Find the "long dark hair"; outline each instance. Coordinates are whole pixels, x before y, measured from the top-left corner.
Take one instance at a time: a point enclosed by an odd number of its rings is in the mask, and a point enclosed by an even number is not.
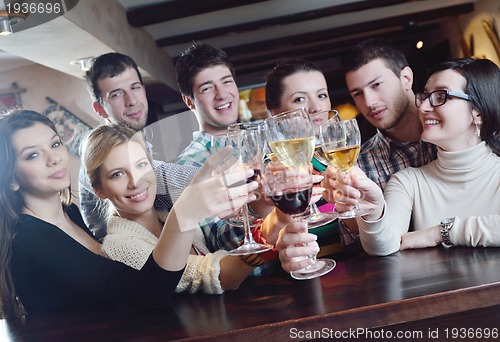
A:
[[[19,216],[24,206],[24,199],[22,189],[13,192],[11,186],[16,177],[15,173],[17,156],[16,151],[12,143],[12,136],[19,130],[31,127],[38,122],[46,125],[57,133],[57,131],[52,121],[45,116],[33,111],[21,109],[17,109],[8,113],[0,115],[0,159],[2,163],[0,170],[0,292],[1,314],[6,317],[19,317],[23,313],[19,302],[16,296],[10,265],[12,253],[13,228],[19,220]],[[69,188],[61,193],[62,204],[69,205],[71,200],[71,189]]]
[[[304,72],[317,71],[323,73],[318,66],[313,62],[303,59],[294,58],[292,59],[286,59],[279,61],[277,65],[266,76],[266,84],[265,88],[266,98],[266,105],[269,110],[275,110],[281,107],[281,97],[285,89],[283,82],[284,78],[299,72],[306,71]]]
[[[500,69],[495,63],[487,59],[480,59],[462,58],[440,63],[433,67],[429,72],[429,77],[433,74],[446,70],[452,70],[458,73],[466,79],[466,83],[464,92],[471,97],[471,106],[480,113],[482,121],[480,132],[480,138],[486,142],[496,155],[500,156],[500,99],[497,92],[500,88]]]

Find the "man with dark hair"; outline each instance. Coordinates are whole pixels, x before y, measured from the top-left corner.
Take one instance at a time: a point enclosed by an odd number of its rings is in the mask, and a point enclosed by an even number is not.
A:
[[[407,167],[419,167],[428,163],[436,158],[436,147],[431,144],[421,141],[420,137],[423,130],[415,103],[415,96],[412,89],[413,81],[413,73],[404,54],[382,39],[368,39],[355,46],[345,59],[344,69],[347,87],[358,109],[368,122],[377,128],[377,133],[362,145],[357,164],[367,176],[383,189],[392,174]],[[323,183],[326,189],[326,196],[330,201],[334,202],[333,192],[334,188],[333,182],[334,176],[333,168],[329,168],[325,174],[325,179]],[[344,243],[354,242],[355,235],[350,235],[345,225],[341,222],[340,226]],[[357,231],[357,227],[346,221],[349,226],[353,231]]]
[[[178,58],[176,64],[176,76],[182,96],[184,102],[195,114],[199,124],[199,131],[193,132],[193,139],[189,146],[184,149],[175,161],[180,164],[201,167],[210,155],[209,147],[212,135],[224,133],[229,125],[236,122],[238,117],[239,92],[235,80],[234,68],[225,52],[207,44],[195,43]]]
[[[176,65],[176,76],[184,103],[196,114],[200,130],[193,133],[193,139],[188,147],[184,149],[175,161],[180,164],[201,167],[209,156],[213,135],[219,135],[225,133],[229,125],[236,122],[238,117],[239,92],[234,77],[234,68],[225,52],[207,44],[195,43],[178,58]],[[209,219],[201,225],[210,250],[223,249],[229,250],[237,248],[244,234],[243,227],[230,226],[225,220]],[[289,222],[284,214],[279,215],[278,213],[262,201],[251,202],[261,216],[266,218],[262,226],[263,235],[272,243],[277,240],[279,228]],[[264,268],[271,268],[274,264],[267,263],[253,271],[254,275],[261,274]]]
[[[436,158],[436,149],[434,145],[420,141],[422,127],[415,104],[415,96],[412,89],[413,81],[413,73],[404,54],[383,40],[371,39],[362,42],[355,47],[347,57],[344,67],[347,87],[357,107],[361,113],[377,130],[377,134],[362,145],[358,165],[367,175],[383,189],[386,183],[392,174],[407,167],[418,167],[426,164]]]
[[[95,58],[91,67],[86,73],[85,77],[93,102],[93,108],[107,123],[121,123],[139,132],[143,130],[146,125],[148,114],[148,103],[142,77],[136,64],[130,57],[119,53],[107,53]],[[154,160],[153,165],[157,179],[157,196],[155,204],[156,209],[170,209],[175,201],[186,187],[196,172],[197,168]],[[106,230],[106,213],[102,201],[95,194],[82,166],[79,177],[80,204],[86,223],[98,238],[104,237]],[[147,144],[151,154],[152,152],[151,144]]]

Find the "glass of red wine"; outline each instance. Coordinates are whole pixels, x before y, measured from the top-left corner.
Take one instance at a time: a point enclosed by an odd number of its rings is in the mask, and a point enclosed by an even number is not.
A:
[[[309,161],[286,166],[278,161],[268,161],[263,164],[261,171],[261,178],[266,195],[271,199],[277,208],[286,214],[291,215],[293,219],[299,222],[304,220],[303,215],[309,205],[311,198],[313,184],[312,175],[312,167]],[[314,262],[307,267],[300,270],[291,272],[292,277],[299,280],[310,279],[321,276],[331,271],[336,265],[335,260],[324,258],[320,259],[316,259],[316,255],[309,256]],[[296,154],[295,158],[299,158]],[[304,155],[304,161],[306,160]]]

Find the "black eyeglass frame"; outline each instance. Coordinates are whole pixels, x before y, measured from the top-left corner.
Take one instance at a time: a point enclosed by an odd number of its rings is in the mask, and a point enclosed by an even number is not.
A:
[[[421,104],[427,99],[429,99],[429,104],[433,107],[438,107],[444,105],[447,101],[449,97],[454,97],[462,99],[467,101],[471,101],[471,97],[469,95],[448,90],[444,89],[439,89],[441,90],[436,90],[431,92],[427,94],[422,92],[420,93],[415,94],[415,104],[417,108],[420,108]],[[435,93],[444,93],[445,97],[443,102],[437,105],[434,105],[432,99],[432,95]],[[421,99],[421,95],[426,95],[425,98]],[[420,106],[419,104],[420,101]]]

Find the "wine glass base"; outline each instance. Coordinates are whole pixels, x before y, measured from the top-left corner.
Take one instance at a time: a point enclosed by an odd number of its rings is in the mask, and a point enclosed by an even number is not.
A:
[[[293,271],[290,273],[292,278],[299,280],[303,280],[312,279],[324,275],[332,270],[336,267],[336,263],[333,259],[323,258],[321,259],[316,259],[316,262],[303,269],[297,271]]]
[[[274,247],[270,245],[253,242],[253,243],[244,244],[239,247],[228,252],[229,255],[234,255],[236,256],[260,253],[270,250]]]
[[[327,213],[307,214],[302,217],[306,221],[308,225],[308,229],[311,229],[326,225],[327,224],[332,222],[337,219],[338,216],[337,213]]]
[[[348,219],[357,217],[365,215],[369,213],[369,211],[363,209],[355,208],[349,211],[338,213],[338,218],[341,219]]]

